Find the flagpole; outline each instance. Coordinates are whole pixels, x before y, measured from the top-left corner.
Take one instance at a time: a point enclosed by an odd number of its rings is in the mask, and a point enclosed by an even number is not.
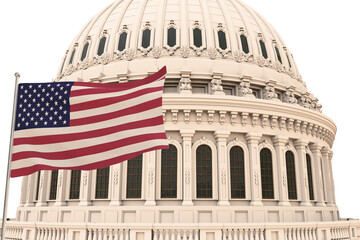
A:
[[[18,82],[20,77],[20,73],[15,73],[15,90],[14,94],[13,107],[12,122],[10,138],[9,151],[8,159],[7,172],[5,189],[4,204],[3,210],[2,225],[1,240],[5,240],[5,236],[7,213],[8,197],[9,193],[10,177],[11,167],[10,169],[12,157],[13,142],[15,123],[15,118],[17,102],[18,88]]]

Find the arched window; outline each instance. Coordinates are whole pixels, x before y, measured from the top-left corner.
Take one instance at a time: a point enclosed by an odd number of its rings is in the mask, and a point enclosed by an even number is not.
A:
[[[197,198],[212,198],[212,151],[210,147],[206,145],[202,145],[197,148],[196,153],[196,186]]]
[[[95,199],[106,199],[108,198],[109,180],[109,172],[110,168],[108,165],[108,167],[97,169],[96,180],[96,186],[95,195]]]
[[[149,47],[150,45],[151,30],[150,29],[146,29],[143,31],[142,38],[142,47],[145,49]]]
[[[120,35],[119,39],[118,50],[121,51],[125,50],[126,46],[127,34],[127,32],[122,32]]]
[[[294,156],[293,152],[289,151],[287,151],[286,154],[286,166],[287,174],[288,192],[288,198],[292,200],[298,199],[297,198],[296,177],[295,167],[295,163]]]
[[[177,196],[177,148],[173,145],[169,145],[169,149],[163,149],[161,155],[161,198],[176,198]]]
[[[168,27],[167,37],[168,37],[167,41],[167,45],[170,47],[174,47],[176,44],[176,29],[173,27],[169,28]]]
[[[39,197],[40,184],[41,172],[42,171],[38,171],[37,179],[37,183],[36,192],[35,200],[38,201]]]
[[[272,159],[272,155],[270,150],[266,148],[263,148],[260,152],[260,157],[261,173],[262,193],[262,198],[265,199],[274,199],[274,193],[273,178]]]
[[[49,199],[51,200],[55,200],[57,195],[57,191],[58,175],[58,170],[53,170],[51,173],[50,191]]]
[[[291,62],[288,54],[286,54],[288,62],[290,68],[292,68]]]
[[[72,64],[73,62],[74,56],[76,52],[76,50],[75,48],[72,52],[72,53],[70,57],[69,64]]]
[[[72,170],[71,173],[70,184],[69,199],[79,199],[80,188],[81,170]]]
[[[249,48],[247,38],[244,34],[241,34],[240,37],[241,41],[242,49],[245,54],[248,54],[249,52]]]
[[[102,37],[99,43],[97,54],[99,56],[100,56],[104,53],[105,49],[106,40],[107,40],[106,36],[105,36],[103,37]]]
[[[265,44],[263,40],[259,40],[260,47],[261,49],[262,55],[266,60],[268,57],[268,56]]]
[[[89,42],[88,42],[84,45],[81,57],[81,61],[82,61],[86,58],[88,49],[89,47]]]
[[[202,45],[202,30],[198,28],[194,28],[193,31],[193,38],[194,46],[198,48],[202,47],[203,43]]]
[[[242,148],[238,146],[235,146],[231,148],[230,153],[230,163],[231,185],[231,198],[245,198],[245,173],[244,156],[244,152]]]
[[[309,194],[310,200],[314,200],[314,193],[313,184],[312,169],[311,158],[309,154],[306,154],[307,170],[308,182]]]
[[[278,48],[276,47],[278,46],[275,46],[275,50],[277,58],[280,63],[282,63],[282,61],[280,53]]]
[[[217,32],[218,34],[219,47],[223,50],[226,50],[227,48],[227,46],[226,35],[224,31],[221,30]]]
[[[127,166],[128,164],[127,171],[127,180],[126,197],[129,198],[141,198],[142,180],[142,154],[140,154],[140,155],[127,161]]]

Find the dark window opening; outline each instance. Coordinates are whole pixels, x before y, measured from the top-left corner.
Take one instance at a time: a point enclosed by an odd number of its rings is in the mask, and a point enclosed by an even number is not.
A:
[[[223,85],[223,92],[227,95],[232,95],[232,96],[236,95],[236,93],[235,86]]]
[[[96,180],[96,186],[95,199],[106,199],[108,198],[109,180],[109,174],[110,168],[109,166],[101,169],[97,169]]]
[[[231,184],[231,198],[238,198],[240,199],[245,198],[245,173],[244,154],[243,149],[237,146],[231,148],[230,153],[230,162]]]
[[[212,152],[210,147],[206,145],[202,145],[197,148],[196,153],[196,186],[197,198],[212,198]]]
[[[288,54],[286,54],[288,62],[290,68],[292,68],[291,62]]]
[[[141,198],[142,180],[142,154],[140,154],[140,155],[127,161],[128,166],[127,169],[127,180],[126,197],[129,198]]]
[[[247,38],[245,35],[241,34],[240,36],[242,48],[243,52],[247,54],[249,53],[249,48]]]
[[[197,28],[193,29],[193,38],[194,46],[198,48],[200,48],[202,45],[202,33],[201,29]]]
[[[37,184],[36,193],[35,200],[38,201],[39,197],[40,184],[41,172],[42,171],[38,171],[37,180]]]
[[[286,165],[287,175],[288,193],[288,198],[291,200],[296,200],[297,198],[296,178],[295,164],[294,155],[291,151],[287,151],[286,154]]]
[[[218,36],[219,46],[222,50],[226,50],[227,49],[227,45],[226,36],[224,31],[218,31]]]
[[[275,50],[277,58],[280,63],[282,63],[281,55],[280,54],[279,50],[275,45]]]
[[[58,175],[58,170],[53,170],[51,173],[50,191],[50,194],[49,199],[51,200],[55,200],[57,195],[57,191]]]
[[[119,51],[123,51],[126,47],[127,33],[128,32],[124,32],[120,34],[118,48]]]
[[[151,30],[150,29],[146,29],[143,31],[142,38],[142,47],[145,49],[149,47],[150,45]]]
[[[81,170],[72,170],[71,173],[70,184],[70,188],[69,199],[79,199],[80,187],[81,174]]]
[[[69,62],[69,64],[72,64],[73,62],[74,56],[76,51],[75,48],[72,52]]]
[[[201,94],[208,93],[208,84],[196,83],[192,83],[191,85],[192,89],[192,93],[195,94]]]
[[[310,200],[314,200],[314,191],[313,186],[312,169],[311,158],[309,154],[306,154],[307,170],[308,181],[309,193]]]
[[[163,92],[166,93],[177,93],[178,91],[178,83],[172,82],[168,83],[165,83],[164,86]]]
[[[107,39],[108,38],[105,37],[101,38],[101,39],[99,43],[98,52],[97,50],[97,55],[100,56],[104,53],[106,41]]]
[[[168,39],[167,40],[167,45],[170,47],[174,47],[176,44],[176,29],[174,28],[169,28],[167,34]]]
[[[259,42],[261,49],[262,55],[266,60],[268,57],[268,56],[265,44],[263,41],[264,40],[259,40]]]
[[[84,45],[81,57],[81,61],[82,61],[86,58],[88,49],[89,47],[89,42],[88,42]]]
[[[169,145],[169,149],[163,149],[161,155],[161,198],[176,198],[177,196],[177,148],[173,145]]]
[[[274,194],[273,177],[272,156],[271,152],[269,149],[265,148],[260,151],[261,175],[262,191],[262,198],[265,199],[274,199]]]

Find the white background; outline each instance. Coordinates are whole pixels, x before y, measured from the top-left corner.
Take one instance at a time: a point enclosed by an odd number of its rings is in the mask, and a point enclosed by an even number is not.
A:
[[[360,84],[359,74],[360,64],[360,7],[357,0],[352,0],[243,0],[263,15],[277,30],[286,42],[295,59],[310,92],[314,93],[323,105],[323,113],[332,118],[337,124],[338,131],[333,149],[334,153],[333,162],[337,204],[342,218],[360,218],[360,147],[359,143],[360,131],[360,108],[359,104]],[[11,121],[14,83],[14,74],[17,70],[22,74],[21,82],[41,82],[50,81],[55,78],[62,58],[69,44],[89,19],[113,0],[104,0],[100,1],[90,0],[3,0],[0,4],[0,111],[0,199],[1,206],[3,201]],[[15,217],[16,208],[19,202],[21,183],[20,178],[11,180],[11,185],[8,217]]]

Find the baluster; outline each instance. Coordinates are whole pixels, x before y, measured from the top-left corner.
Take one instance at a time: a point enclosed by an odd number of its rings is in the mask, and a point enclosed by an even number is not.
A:
[[[126,230],[122,229],[120,230],[119,231],[119,238],[118,236],[119,240],[125,240],[124,235],[125,235],[125,231]]]
[[[103,229],[102,232],[103,232],[101,240],[102,239],[103,240],[107,240],[108,238],[108,229]]]
[[[65,240],[65,237],[67,237],[66,234],[67,236],[66,230],[64,227],[61,231],[61,240]]]
[[[114,229],[109,229],[109,240],[113,240],[114,238],[114,233],[113,235]]]
[[[233,238],[235,240],[239,240],[239,229],[234,229]]]
[[[313,229],[311,228],[309,228],[308,231],[308,238],[309,240],[313,240],[312,233]]]
[[[44,240],[44,230],[42,227],[40,230],[39,228],[40,234],[39,240]]]
[[[255,229],[256,236],[255,237],[256,240],[260,240],[261,229],[256,229],[258,230]]]
[[[249,235],[249,229],[244,229],[244,240],[250,240]]]
[[[239,240],[244,240],[244,236],[243,238],[244,233],[244,229],[239,229]]]
[[[42,240],[47,240],[48,230],[47,228],[44,228],[43,232],[44,230],[44,232]]]
[[[94,237],[93,238],[94,240],[98,240],[98,229],[94,229]]]
[[[154,240],[158,240],[160,235],[160,233],[159,229],[155,229],[153,230],[154,232]]]
[[[114,240],[119,240],[119,236],[118,232],[119,234],[119,229],[114,229],[114,233],[113,234]]]
[[[56,231],[56,239],[54,240],[60,240],[60,230],[62,229],[57,228]]]
[[[335,239],[338,240],[339,238],[338,232],[338,228],[335,228],[334,231]]]
[[[175,237],[176,235],[175,240],[181,240],[181,230],[176,230]]]
[[[194,240],[193,234],[193,230],[189,230],[189,240]]]
[[[92,240],[92,229],[88,229],[87,234],[87,240]]]

